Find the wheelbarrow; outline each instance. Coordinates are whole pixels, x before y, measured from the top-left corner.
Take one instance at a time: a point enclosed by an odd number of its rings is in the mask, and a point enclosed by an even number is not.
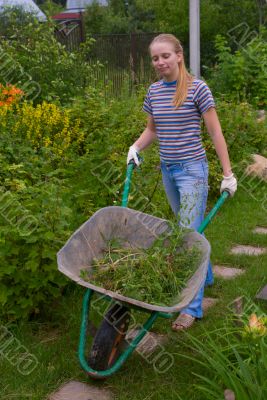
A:
[[[183,247],[188,248],[194,246],[198,248],[200,255],[199,265],[182,290],[175,304],[155,305],[124,296],[118,293],[96,286],[89,281],[93,273],[92,260],[100,257],[107,248],[109,241],[114,238],[119,239],[120,243],[137,248],[149,248],[160,235],[171,231],[171,227],[168,221],[142,212],[127,208],[131,179],[135,164],[131,162],[127,165],[127,170],[122,201],[122,206],[112,206],[103,208],[98,211],[75,232],[57,254],[58,267],[60,271],[78,284],[87,288],[83,300],[79,347],[79,360],[83,369],[94,379],[103,379],[115,374],[133,352],[158,318],[172,318],[174,314],[187,306],[193,299],[205,281],[210,255],[210,245],[202,233],[229,195],[225,190],[200,227],[197,232],[184,230],[183,235]],[[111,303],[94,337],[89,356],[86,356],[90,306],[98,307],[98,297]],[[131,318],[131,309],[137,309],[149,314],[148,318],[131,341],[125,339]],[[80,275],[85,269],[88,273],[89,279],[84,280]],[[94,294],[98,294],[96,300],[92,300]]]

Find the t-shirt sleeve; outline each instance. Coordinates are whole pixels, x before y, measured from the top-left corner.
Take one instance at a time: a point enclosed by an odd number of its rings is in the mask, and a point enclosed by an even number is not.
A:
[[[143,111],[151,115],[153,114],[152,111],[152,109],[150,97],[150,89],[149,89],[145,98],[143,105]]]
[[[215,107],[215,102],[212,94],[209,88],[206,83],[202,81],[197,87],[195,92],[194,95],[194,101],[198,108],[201,114],[204,114],[209,108],[214,107]]]

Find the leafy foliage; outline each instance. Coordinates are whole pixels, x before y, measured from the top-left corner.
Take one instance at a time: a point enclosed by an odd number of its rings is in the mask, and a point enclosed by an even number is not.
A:
[[[233,55],[225,38],[221,36],[217,36],[216,43],[216,48],[218,52],[218,63],[212,73],[211,84],[217,94],[226,95],[232,99],[240,101],[248,101],[259,108],[266,108],[267,104],[267,53],[266,32],[262,29],[262,34],[256,37],[243,47],[240,47]]]
[[[266,316],[258,319],[255,313],[253,318],[256,319],[260,327],[251,326],[250,321],[247,321],[247,325],[238,328],[226,322],[224,327],[210,332],[205,332],[205,336],[199,338],[188,335],[191,350],[194,352],[194,356],[183,356],[205,367],[205,376],[198,375],[200,383],[195,385],[196,389],[205,395],[205,399],[221,399],[225,388],[233,390],[236,400],[250,400],[257,399],[262,400],[266,398],[267,392],[266,380],[267,368],[266,345],[267,332],[263,323],[258,321],[266,321]]]
[[[0,231],[1,287],[0,305],[2,313],[10,318],[26,317],[33,313],[38,313],[41,305],[60,295],[61,289],[66,283],[64,277],[57,273],[55,255],[57,250],[70,233],[69,227],[72,210],[64,202],[62,197],[66,190],[65,183],[57,162],[51,160],[50,155],[44,151],[39,156],[25,140],[1,133],[1,140],[2,146],[0,164],[1,162],[1,227]]]
[[[48,16],[52,16],[57,14],[63,11],[64,9],[64,7],[58,2],[51,0],[44,0],[40,5],[41,10]]]
[[[0,54],[0,82],[5,83],[12,83],[24,90],[26,99],[33,99],[36,103],[44,100],[56,102],[62,104],[68,103],[76,95],[80,95],[92,80],[91,77],[93,67],[89,65],[88,58],[88,52],[92,42],[89,38],[80,48],[77,52],[69,53],[66,49],[55,37],[55,24],[51,20],[41,23],[30,15],[16,9],[11,12],[9,12],[5,32],[5,38],[1,39]]]
[[[85,20],[88,33],[93,34],[97,34],[141,32],[163,32],[174,33],[180,39],[184,46],[186,54],[188,54],[189,18],[189,2],[185,0],[148,0],[128,0],[127,2],[122,0],[110,0],[107,6],[103,7],[95,2],[87,8]],[[218,34],[230,36],[232,30],[242,25],[251,33],[258,32],[260,25],[264,25],[266,21],[266,3],[258,0],[243,0],[242,4],[233,0],[201,0],[200,5],[201,47],[202,62],[204,66],[210,66],[214,63],[216,51],[214,44],[215,36]]]
[[[4,128],[8,120],[8,128],[12,134],[20,138],[26,138],[37,151],[43,147],[45,148],[49,148],[51,154],[55,154],[58,156],[62,156],[67,149],[75,142],[75,146],[79,148],[85,137],[79,128],[80,122],[78,119],[73,121],[70,117],[70,110],[62,109],[53,104],[44,103],[36,105],[36,107],[26,102],[23,103],[18,105],[12,110],[8,110],[7,108],[0,110],[0,114],[2,118],[0,124]],[[15,114],[16,118],[13,118],[13,113]]]

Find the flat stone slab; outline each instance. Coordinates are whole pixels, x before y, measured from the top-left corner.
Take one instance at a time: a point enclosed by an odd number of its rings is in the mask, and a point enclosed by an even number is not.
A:
[[[235,396],[234,392],[229,389],[226,389],[224,392],[224,399],[227,400],[235,400]]]
[[[263,290],[262,288],[260,291],[256,296],[257,299],[267,300],[267,284],[264,288],[263,286]]]
[[[245,271],[241,269],[230,267],[228,267],[216,265],[214,266],[213,267],[214,276],[226,279],[232,279],[244,273]]]
[[[159,334],[152,332],[148,332],[138,345],[135,351],[139,352],[143,354],[150,354],[154,352],[159,346],[163,346],[167,341],[168,339],[166,335]],[[126,340],[132,341],[135,337],[139,331],[134,329],[133,329],[128,332],[126,336]]]
[[[263,227],[256,227],[253,231],[253,233],[262,234],[267,234],[267,228]]]
[[[207,310],[215,305],[218,301],[218,299],[214,298],[204,297],[203,299],[202,306],[203,312],[207,311]]]
[[[265,254],[267,250],[266,248],[256,247],[248,245],[237,245],[231,249],[231,253],[233,254],[242,255],[242,254],[247,255],[260,255]]]
[[[58,391],[52,394],[49,398],[49,400],[112,400],[113,396],[108,390],[85,384],[81,382],[75,381],[70,381],[62,386]]]

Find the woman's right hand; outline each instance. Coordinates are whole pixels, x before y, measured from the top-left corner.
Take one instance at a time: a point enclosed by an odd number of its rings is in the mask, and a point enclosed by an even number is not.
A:
[[[136,145],[131,145],[133,146],[130,146],[127,157],[127,166],[132,159],[133,159],[136,165],[138,166],[140,165],[139,156],[138,158],[139,154],[138,155],[139,150]]]

